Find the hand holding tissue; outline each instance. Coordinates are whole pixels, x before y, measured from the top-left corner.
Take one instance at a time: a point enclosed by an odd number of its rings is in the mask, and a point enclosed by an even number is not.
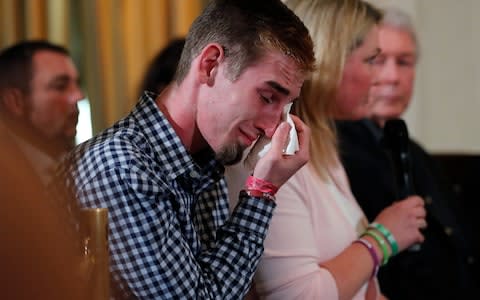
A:
[[[248,154],[244,161],[244,165],[250,170],[253,170],[258,160],[262,157],[268,152],[271,147],[271,140],[265,136],[261,136],[255,143],[251,150]],[[294,123],[289,113],[293,103],[290,103],[285,106],[283,115],[282,116],[282,121],[285,121],[290,124],[291,128],[289,134],[288,142],[283,150],[284,155],[292,155],[296,153],[299,149],[299,144],[297,134]]]

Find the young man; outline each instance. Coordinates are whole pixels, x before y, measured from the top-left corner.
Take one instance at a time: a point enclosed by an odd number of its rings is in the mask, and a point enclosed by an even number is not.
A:
[[[72,177],[66,181],[83,205],[109,208],[111,267],[115,284],[124,294],[116,296],[144,299],[242,299],[248,289],[259,258],[262,253],[262,245],[275,204],[273,195],[280,186],[308,160],[309,129],[297,118],[293,117],[301,149],[293,156],[284,156],[282,151],[290,128],[286,123],[279,124],[284,106],[298,97],[305,77],[314,65],[313,45],[307,30],[296,16],[281,1],[220,0],[211,2],[190,28],[174,82],[155,99],[146,93],[128,116],[75,150],[66,171]],[[252,177],[241,194],[236,210],[229,216],[226,182],[223,177],[223,166],[237,162],[245,149],[263,134],[272,139],[272,149],[257,164]]]
[[[370,95],[372,103],[370,120],[348,123],[338,123],[342,158],[355,196],[370,221],[385,207],[395,201],[396,190],[394,169],[382,141],[383,133],[382,129],[387,120],[401,117],[409,105],[413,92],[416,64],[419,51],[415,32],[407,14],[395,9],[387,9],[379,33],[380,54],[373,63],[378,72]],[[423,232],[425,239],[418,251],[406,251],[391,259],[388,264],[380,269],[379,275],[380,289],[390,299],[460,299],[479,292],[474,290],[468,264],[475,261],[464,232],[458,222],[462,222],[451,208],[456,200],[448,183],[433,160],[421,146],[411,140],[409,144],[412,164],[413,184],[415,193],[425,199],[428,226]]]
[[[57,162],[63,154],[73,148],[78,116],[77,102],[84,97],[78,84],[79,80],[78,72],[66,49],[45,41],[24,41],[7,48],[0,52],[0,117],[8,128],[10,133],[26,156],[45,184],[49,183]]]

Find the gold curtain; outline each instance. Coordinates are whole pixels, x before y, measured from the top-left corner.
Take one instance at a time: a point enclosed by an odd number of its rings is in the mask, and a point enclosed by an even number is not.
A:
[[[208,0],[37,0],[0,0],[0,48],[8,46],[20,40],[38,38],[46,39],[64,46],[70,50],[80,70],[86,94],[90,99],[94,133],[106,128],[126,114],[138,100],[137,90],[144,71],[150,61],[171,39],[184,36],[195,17],[199,14]]]

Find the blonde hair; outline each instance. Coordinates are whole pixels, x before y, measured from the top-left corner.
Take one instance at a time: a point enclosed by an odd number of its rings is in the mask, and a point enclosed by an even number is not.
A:
[[[337,141],[332,117],[338,86],[341,79],[346,59],[351,52],[362,44],[365,37],[372,28],[381,21],[382,13],[370,4],[361,0],[285,0],[284,3],[297,14],[307,27],[314,42],[314,49],[317,66],[315,70],[305,82],[300,96],[301,100],[296,102],[293,107],[293,112],[301,118],[312,130],[312,136],[310,145],[312,166],[321,178],[326,179],[326,168],[334,163],[337,156]]]

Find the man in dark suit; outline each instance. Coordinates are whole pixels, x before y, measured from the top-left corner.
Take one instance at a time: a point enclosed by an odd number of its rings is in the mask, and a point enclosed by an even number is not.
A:
[[[342,160],[348,175],[354,195],[368,218],[372,220],[382,209],[398,199],[394,167],[383,140],[383,128],[387,120],[400,117],[407,108],[412,96],[418,50],[416,36],[408,16],[399,10],[387,10],[383,22],[380,27],[379,42],[382,52],[373,63],[378,75],[371,90],[372,114],[370,119],[352,122],[337,122]],[[466,226],[461,226],[456,199],[450,185],[445,179],[431,157],[414,140],[409,143],[412,164],[413,184],[416,194],[422,196],[426,203],[428,228],[424,231],[425,241],[419,249],[406,251],[392,258],[387,265],[381,268],[379,278],[381,290],[390,299],[460,299],[465,295],[475,292],[472,271],[475,260],[469,243]]]

